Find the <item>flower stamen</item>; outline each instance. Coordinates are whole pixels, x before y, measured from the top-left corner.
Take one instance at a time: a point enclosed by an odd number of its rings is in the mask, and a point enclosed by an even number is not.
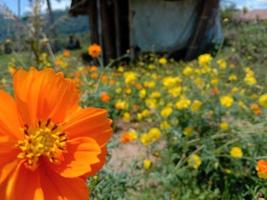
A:
[[[24,139],[20,140],[17,144],[17,146],[22,152],[18,154],[18,158],[26,160],[26,164],[30,167],[33,167],[37,165],[40,157],[45,156],[49,161],[53,163],[59,163],[62,159],[62,152],[66,150],[67,134],[62,131],[61,127],[51,121],[51,119],[47,119],[49,120],[39,121],[34,125],[30,126],[26,124],[23,130],[24,135]]]

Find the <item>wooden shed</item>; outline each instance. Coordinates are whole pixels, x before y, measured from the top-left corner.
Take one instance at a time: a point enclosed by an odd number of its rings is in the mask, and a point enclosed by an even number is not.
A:
[[[71,16],[88,15],[91,38],[91,42],[100,44],[104,50],[104,58],[106,61],[111,58],[115,58],[124,54],[129,49],[133,57],[139,52],[147,52],[166,53],[173,56],[182,58],[189,60],[204,52],[210,48],[214,43],[218,43],[222,41],[222,33],[219,15],[219,0],[72,0],[70,11]]]

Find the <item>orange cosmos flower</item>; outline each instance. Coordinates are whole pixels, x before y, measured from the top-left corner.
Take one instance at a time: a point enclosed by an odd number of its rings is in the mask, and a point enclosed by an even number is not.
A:
[[[108,102],[110,99],[110,97],[107,92],[102,92],[100,95],[101,101],[104,102]]]
[[[102,51],[101,46],[97,44],[93,44],[89,46],[88,49],[88,53],[91,57],[95,58],[99,57]]]
[[[14,98],[4,91],[0,89],[0,199],[5,200],[57,200],[61,199],[70,200],[88,200],[89,194],[86,184],[86,177],[93,175],[105,164],[106,144],[112,133],[111,124],[111,120],[107,118],[107,111],[103,109],[91,108],[81,108],[78,103],[79,101],[79,94],[72,80],[64,78],[63,73],[56,73],[51,69],[47,69],[40,71],[32,69],[28,72],[20,69],[13,76],[14,89],[15,97]]]
[[[65,49],[63,52],[63,56],[65,57],[69,57],[70,55],[70,51]]]
[[[251,104],[250,107],[251,111],[253,111],[255,115],[259,115],[258,116],[262,114],[262,112],[261,108],[258,104],[254,103],[255,104]]]
[[[267,179],[267,161],[263,160],[259,160],[257,163],[256,169],[258,173],[258,177],[265,179]]]

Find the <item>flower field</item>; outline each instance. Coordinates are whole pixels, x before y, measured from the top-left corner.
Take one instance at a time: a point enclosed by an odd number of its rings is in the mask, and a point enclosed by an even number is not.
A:
[[[267,134],[267,126],[266,122],[267,106],[266,72],[253,66],[253,58],[258,58],[258,54],[246,63],[236,49],[231,53],[222,52],[217,55],[203,54],[191,62],[178,62],[163,56],[148,54],[133,63],[120,62],[114,65],[103,66],[101,59],[101,48],[97,45],[88,47],[88,54],[95,58],[95,65],[83,64],[77,55],[67,50],[57,55],[54,62],[44,57],[42,65],[38,68],[50,68],[64,73],[80,91],[80,103],[84,109],[88,107],[105,108],[112,120],[113,134],[108,144],[108,153],[105,166],[99,173],[92,176],[87,180],[92,199],[125,199],[129,200],[140,199],[175,199],[180,200],[203,199],[237,199],[258,199],[267,194]],[[13,94],[12,77],[18,77],[19,67],[10,62],[7,70],[3,71],[1,82],[1,88]],[[47,125],[60,140],[63,136],[46,121]],[[20,144],[19,148],[23,151],[28,148],[28,141]],[[73,98],[73,88],[68,90],[69,98]],[[23,92],[19,93],[14,87],[16,96],[23,95]],[[92,148],[101,148],[92,142]],[[28,164],[36,161],[28,158]],[[231,54],[239,56],[237,61]],[[94,126],[91,122],[86,126]],[[36,134],[36,130],[28,129]],[[39,126],[45,129],[45,124]],[[264,67],[264,60],[260,66]],[[27,157],[26,153],[20,156]],[[96,120],[95,123],[102,123]]]

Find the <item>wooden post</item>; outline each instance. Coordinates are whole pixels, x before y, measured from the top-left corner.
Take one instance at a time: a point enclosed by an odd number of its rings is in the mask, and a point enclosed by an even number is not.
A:
[[[98,25],[97,14],[97,10],[96,1],[90,1],[88,13],[89,21],[90,33],[90,37],[91,43],[95,43],[99,44],[100,43],[99,39],[98,30]]]
[[[202,6],[199,17],[198,16],[199,21],[198,21],[195,29],[195,33],[191,38],[187,52],[185,58],[185,60],[191,60],[197,56],[200,52],[200,48],[201,44],[204,39],[206,32],[210,27],[210,25],[214,25],[215,21],[215,17],[214,12],[218,12],[219,6],[219,0],[202,0],[199,5]]]
[[[113,10],[114,12],[112,5],[111,6],[107,0],[100,0],[101,6],[101,11],[102,27],[103,43],[104,55],[104,61],[106,64],[109,60],[110,59],[115,57],[115,53],[114,48],[115,45],[113,37],[114,37],[114,32],[113,27],[114,29],[114,25]]]
[[[116,50],[116,57],[120,56],[121,54],[121,38],[120,33],[121,29],[120,24],[120,6],[118,2],[118,0],[113,0],[114,10],[114,15],[115,31],[115,36],[114,40],[115,38],[116,48],[115,46]]]

